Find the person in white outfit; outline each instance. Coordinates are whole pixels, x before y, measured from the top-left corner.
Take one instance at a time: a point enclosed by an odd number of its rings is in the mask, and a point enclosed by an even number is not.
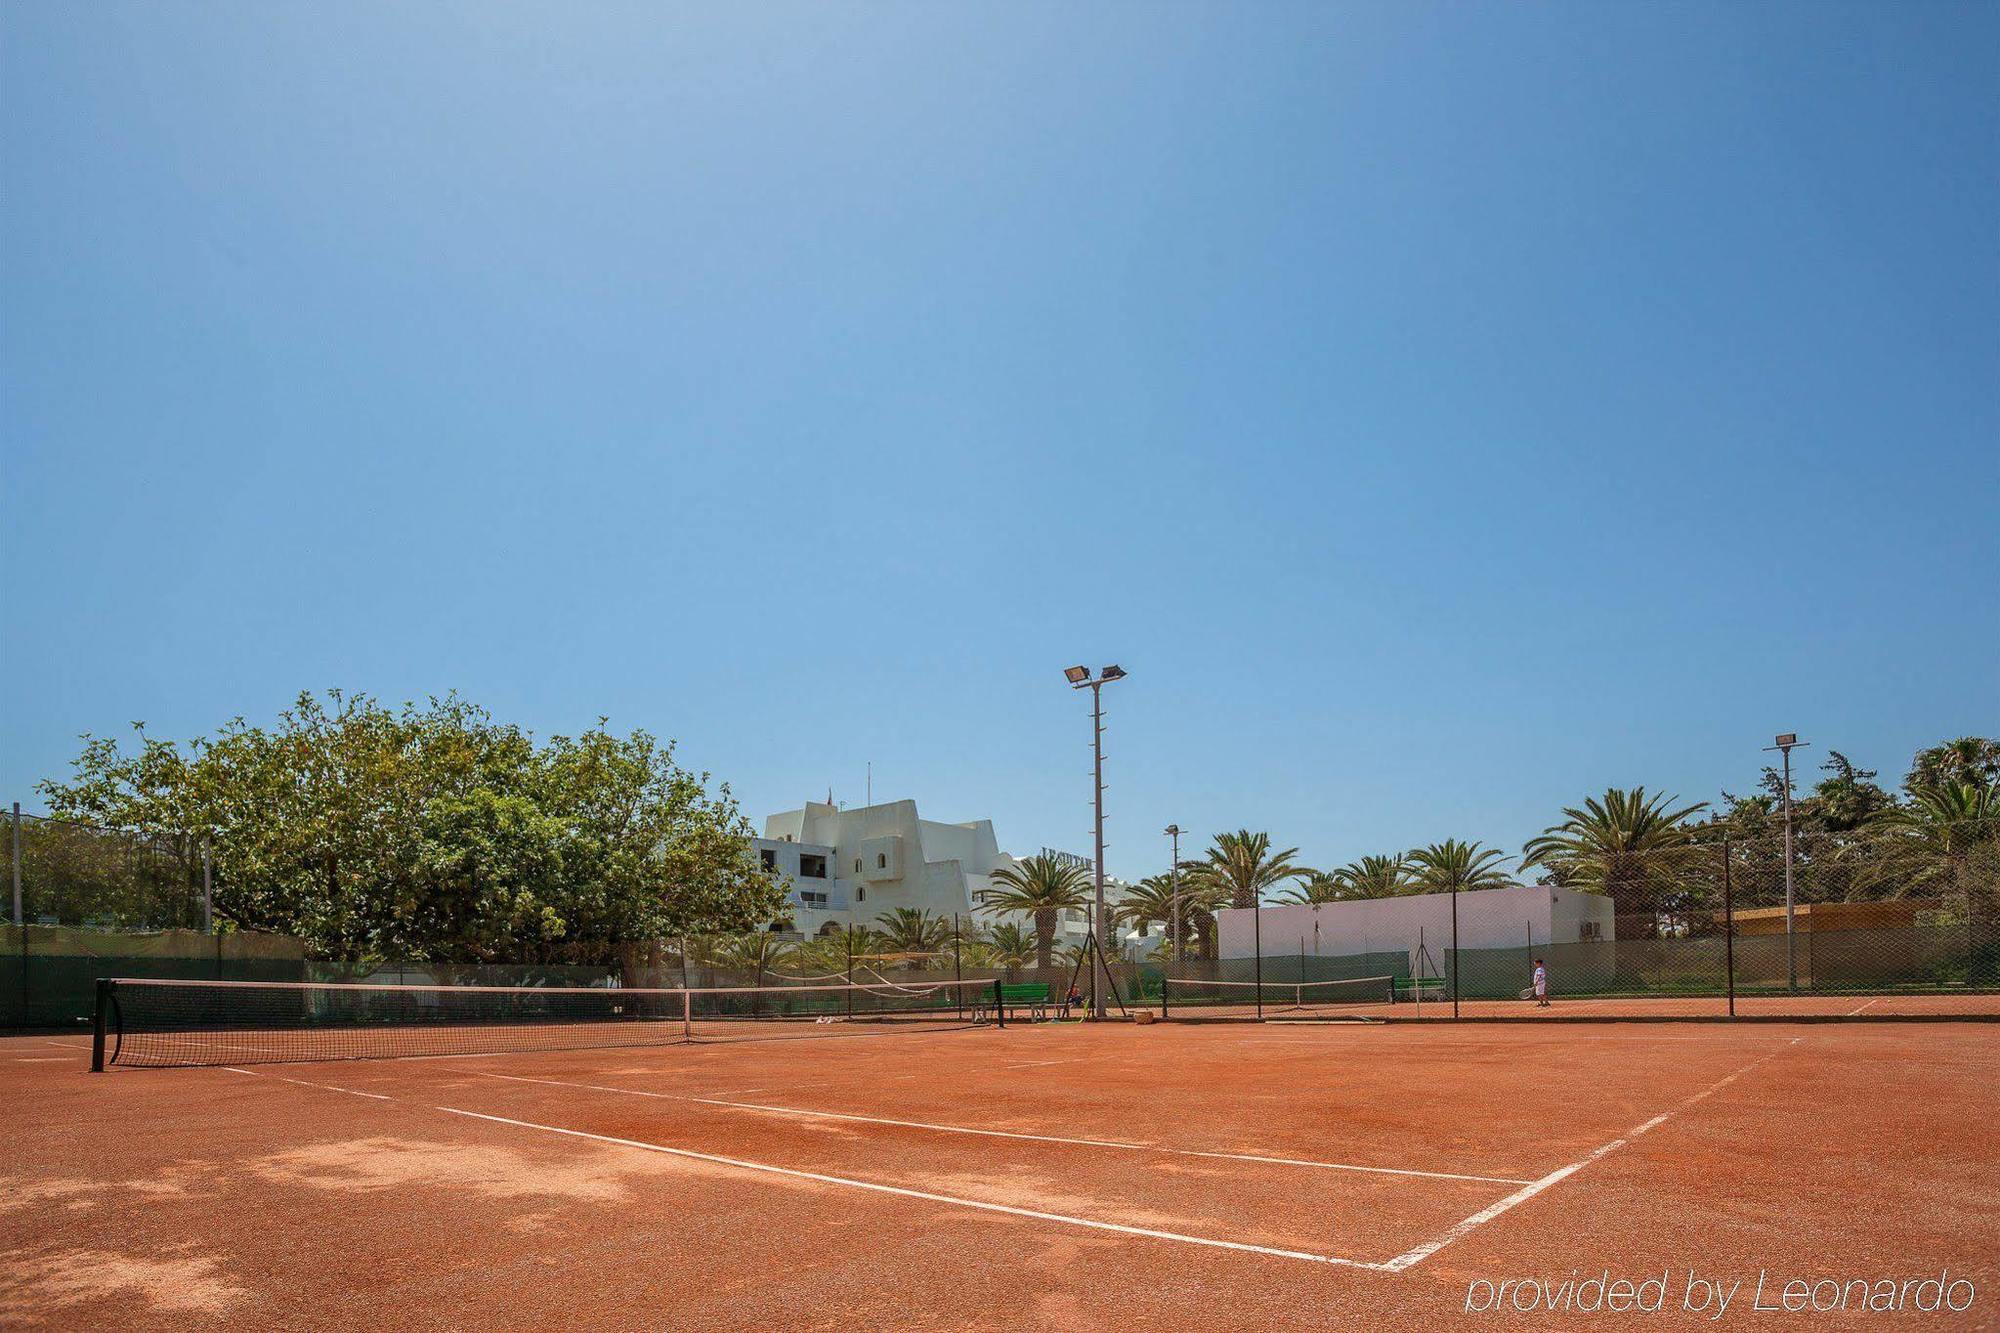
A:
[[[1541,959],[1535,959],[1533,974],[1533,993],[1538,1007],[1549,1007],[1547,971]]]

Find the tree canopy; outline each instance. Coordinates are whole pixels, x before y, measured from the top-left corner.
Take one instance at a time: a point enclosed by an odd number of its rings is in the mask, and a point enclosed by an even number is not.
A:
[[[237,721],[184,745],[151,737],[136,723],[136,749],[87,735],[71,779],[40,784],[52,814],[211,850],[216,918],[230,926],[296,935],[316,957],[355,963],[382,957],[444,962],[619,962],[625,946],[666,937],[755,928],[783,913],[784,888],[747,855],[749,829],[727,787],[675,764],[673,747],[642,731],[616,736],[604,722],[579,735],[541,741],[455,696],[390,709],[369,696],[330,691],[323,698],[306,692],[268,728]]]

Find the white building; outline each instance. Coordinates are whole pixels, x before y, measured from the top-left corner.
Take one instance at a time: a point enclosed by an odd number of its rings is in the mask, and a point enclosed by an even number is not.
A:
[[[1255,957],[1254,936],[1260,937],[1265,958],[1321,957],[1390,952],[1406,953],[1416,975],[1419,946],[1429,952],[1424,972],[1435,976],[1452,943],[1451,894],[1427,894],[1310,905],[1263,906],[1259,921],[1250,909],[1223,909],[1218,914],[1218,952],[1223,959]],[[1613,902],[1609,897],[1550,886],[1535,885],[1481,890],[1457,894],[1458,939],[1461,949],[1532,948],[1545,945],[1613,939]]]
[[[762,837],[752,839],[755,856],[791,886],[791,919],[772,925],[807,937],[849,926],[875,926],[879,917],[898,908],[916,908],[948,919],[955,913],[984,929],[999,918],[980,909],[980,895],[990,887],[992,872],[1018,863],[1018,858],[999,849],[990,819],[947,824],[920,818],[914,801],[904,800],[849,809],[816,802],[766,817]],[[1066,910],[1058,923],[1058,945],[1081,943],[1088,931],[1088,913]],[[1116,902],[1113,881],[1107,880],[1107,902]]]

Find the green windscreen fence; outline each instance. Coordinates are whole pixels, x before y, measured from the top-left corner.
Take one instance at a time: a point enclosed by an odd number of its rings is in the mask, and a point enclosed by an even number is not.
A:
[[[243,932],[206,935],[195,931],[119,932],[57,926],[7,926],[0,929],[0,1027],[54,1029],[87,1026],[93,1008],[96,979],[105,977],[199,980],[300,981],[307,979],[303,947],[298,941],[280,936]]]

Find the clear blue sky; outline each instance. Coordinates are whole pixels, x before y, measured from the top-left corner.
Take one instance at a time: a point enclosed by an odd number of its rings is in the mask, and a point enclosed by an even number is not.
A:
[[[1063,688],[1064,665],[1121,661],[1133,676],[1109,693],[1110,869],[1135,876],[1164,865],[1162,826],[1266,828],[1318,865],[1448,836],[1518,843],[1605,784],[1649,783],[1697,798],[1751,786],[1772,732],[1791,729],[1897,777],[1916,746],[2000,726],[2000,111],[2000,6],[1983,3],[409,5],[14,3],[1,10],[0,480],[6,589],[0,800],[65,767],[81,730],[193,734],[333,684],[396,699],[455,689],[540,732],[644,725],[732,784],[753,817],[816,797],[913,796],[931,818],[994,817],[1004,846],[1088,848],[1086,699]]]

